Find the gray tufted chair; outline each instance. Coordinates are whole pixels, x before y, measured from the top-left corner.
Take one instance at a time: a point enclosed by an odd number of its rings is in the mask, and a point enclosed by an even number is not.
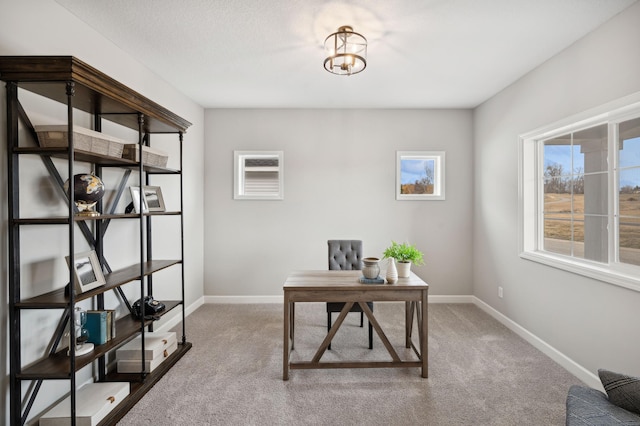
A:
[[[328,264],[329,270],[362,270],[363,245],[361,240],[328,240]],[[331,328],[331,316],[333,312],[340,312],[346,303],[338,302],[327,302],[327,322],[328,332]],[[360,312],[360,326],[363,327],[363,312],[359,305],[354,304],[349,312]],[[368,325],[369,337],[369,349],[373,348],[372,331],[372,326],[370,322]],[[367,302],[368,307],[373,311],[373,302]],[[331,344],[327,348],[331,350]]]

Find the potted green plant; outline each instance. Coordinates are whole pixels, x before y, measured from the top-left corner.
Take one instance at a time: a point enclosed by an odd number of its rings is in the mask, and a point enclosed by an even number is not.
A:
[[[408,243],[404,243],[400,244],[392,240],[392,245],[386,248],[383,254],[384,258],[392,258],[396,260],[398,265],[397,266],[398,277],[403,278],[409,277],[411,264],[412,263],[418,266],[424,264],[423,253],[416,248],[415,246]]]

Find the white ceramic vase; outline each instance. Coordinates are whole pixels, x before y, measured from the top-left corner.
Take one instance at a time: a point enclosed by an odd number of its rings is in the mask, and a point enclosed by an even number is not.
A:
[[[393,284],[397,282],[398,278],[398,274],[395,263],[395,259],[393,258],[389,258],[388,260],[388,264],[386,272],[386,280],[388,284]]]
[[[408,262],[398,262],[397,266],[398,276],[400,278],[408,278],[410,275],[411,261],[406,261]]]

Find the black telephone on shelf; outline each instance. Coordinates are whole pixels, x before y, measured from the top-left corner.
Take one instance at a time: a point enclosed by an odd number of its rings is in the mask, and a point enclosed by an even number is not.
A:
[[[140,319],[142,314],[142,305],[144,302],[144,307],[145,319],[158,319],[157,314],[165,310],[165,306],[163,303],[156,300],[151,296],[147,296],[142,299],[138,299],[132,306],[134,316],[138,319]]]

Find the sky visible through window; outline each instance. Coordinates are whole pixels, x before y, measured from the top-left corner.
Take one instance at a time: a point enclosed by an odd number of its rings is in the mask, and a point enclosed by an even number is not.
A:
[[[435,164],[435,160],[431,159],[403,159],[401,162],[401,184],[412,184],[429,176],[433,179]],[[429,172],[427,175],[427,169]]]
[[[574,173],[584,173],[584,155],[580,151],[580,146],[576,145],[572,146],[568,145],[545,145],[544,150],[544,169],[551,165],[562,165],[563,176],[570,176],[572,169]],[[628,139],[623,142],[623,149],[619,151],[619,167],[623,169],[631,167],[640,167],[640,137]],[[633,170],[622,170],[621,174],[620,187],[629,186],[640,186],[640,170],[635,169]],[[572,165],[572,152],[573,154],[573,168]]]

